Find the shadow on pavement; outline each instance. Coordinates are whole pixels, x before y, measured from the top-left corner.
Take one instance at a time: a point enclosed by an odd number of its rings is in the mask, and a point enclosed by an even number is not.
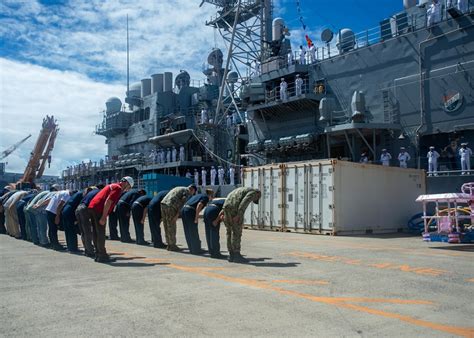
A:
[[[117,267],[150,267],[158,265],[168,265],[171,263],[153,263],[133,262],[119,262],[115,261],[117,262],[104,263],[110,266]]]
[[[474,252],[474,245],[458,245],[450,244],[450,246],[444,246],[434,247],[430,247],[430,249],[445,250],[455,251],[470,252]]]
[[[297,262],[282,263],[274,262],[265,262],[266,260],[270,260],[273,258],[253,258],[247,257],[245,258],[249,261],[247,263],[243,263],[241,264],[247,265],[251,265],[257,267],[269,267],[282,268],[295,267],[301,263]]]

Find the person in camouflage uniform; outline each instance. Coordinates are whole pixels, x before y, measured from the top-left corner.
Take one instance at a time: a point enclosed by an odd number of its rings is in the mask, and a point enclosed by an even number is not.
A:
[[[243,263],[248,261],[240,254],[241,244],[241,240],[243,225],[243,220],[245,211],[250,203],[253,202],[257,204],[261,196],[261,192],[256,189],[246,187],[242,187],[234,190],[228,195],[223,207],[221,214],[221,217],[223,217],[227,232],[227,247],[229,252],[229,256],[228,258],[229,262]]]
[[[191,185],[187,187],[176,187],[171,190],[161,202],[161,214],[163,222],[167,244],[167,250],[170,251],[182,251],[176,244],[176,223],[179,216],[180,211],[184,205],[188,198],[196,193],[197,189],[195,185]]]

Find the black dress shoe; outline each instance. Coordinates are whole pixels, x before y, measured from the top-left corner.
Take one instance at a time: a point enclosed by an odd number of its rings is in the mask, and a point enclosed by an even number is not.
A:
[[[128,238],[124,239],[121,239],[121,242],[126,243],[134,243],[135,241],[130,238],[126,239]]]
[[[111,263],[116,261],[116,259],[109,256],[105,257],[97,257],[95,261],[99,263]]]
[[[219,253],[217,254],[211,254],[210,257],[216,259],[222,259],[226,258],[226,256]]]
[[[150,243],[146,241],[141,241],[136,243],[137,245],[146,246],[150,245]]]
[[[54,250],[57,251],[65,251],[67,250],[66,247],[62,246],[64,245],[58,244],[54,244],[50,247]]]
[[[154,243],[153,246],[155,248],[167,248],[167,245],[163,243]]]
[[[91,258],[95,258],[95,256],[96,258],[95,253],[85,252],[84,254],[85,256]]]
[[[120,237],[116,236],[112,236],[111,235],[110,240],[120,241],[121,240]]]

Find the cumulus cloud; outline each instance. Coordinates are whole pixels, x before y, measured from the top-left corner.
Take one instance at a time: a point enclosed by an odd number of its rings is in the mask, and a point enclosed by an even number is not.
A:
[[[30,153],[33,148],[40,131],[43,117],[47,115],[54,115],[58,122],[60,129],[53,152],[53,160],[50,168],[46,170],[45,174],[58,175],[66,166],[85,160],[96,160],[106,155],[106,146],[104,142],[104,137],[94,135],[95,125],[101,121],[105,100],[109,97],[114,96],[123,97],[125,86],[100,83],[76,72],[53,70],[40,66],[12,61],[0,58],[1,93],[0,110],[0,118],[2,126],[1,143],[2,150],[31,133],[32,137],[6,159],[8,163],[7,171],[21,172],[25,169]]]

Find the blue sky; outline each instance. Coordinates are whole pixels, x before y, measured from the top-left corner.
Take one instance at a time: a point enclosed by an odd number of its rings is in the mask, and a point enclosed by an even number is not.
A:
[[[3,129],[0,138],[0,149],[4,149],[30,133],[34,134],[20,149],[9,157],[8,171],[23,171],[38,133],[43,116],[50,113],[56,115],[61,128],[53,155],[53,163],[47,174],[57,174],[60,169],[83,160],[97,160],[106,154],[104,138],[93,134],[95,125],[100,123],[105,101],[112,96],[124,97],[126,78],[126,31],[125,18],[128,13],[130,22],[131,76],[132,83],[157,72],[171,71],[176,75],[181,68],[187,70],[193,79],[203,79],[202,65],[215,43],[215,32],[203,23],[215,13],[215,7],[208,4],[199,7],[201,0],[60,0],[1,0],[0,5],[0,110],[1,124],[10,126],[7,130]],[[343,0],[339,1],[319,0],[275,0],[274,15],[283,17],[292,34],[291,38],[294,46],[304,42],[304,33],[299,18],[301,14],[307,27],[307,32],[317,44],[322,28],[350,28],[357,32],[377,26],[380,20],[402,10],[402,0]],[[216,40],[217,46],[223,46],[222,41]]]

